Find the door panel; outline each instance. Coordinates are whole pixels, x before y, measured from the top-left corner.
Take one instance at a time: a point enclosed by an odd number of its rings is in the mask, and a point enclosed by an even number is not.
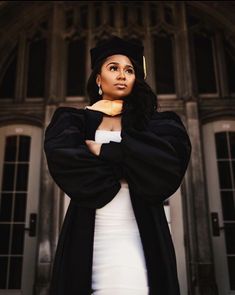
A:
[[[210,213],[211,233],[213,248],[217,283],[220,295],[235,294],[235,176],[235,122],[231,121],[220,121],[205,125],[203,129],[204,143],[204,148],[206,168],[207,187],[209,200]]]
[[[36,250],[37,220],[38,206],[41,147],[41,138],[42,134],[40,128],[24,125],[13,125],[0,128],[0,230],[1,239],[0,248],[0,294],[20,294],[29,295],[33,294],[34,275],[36,258]]]

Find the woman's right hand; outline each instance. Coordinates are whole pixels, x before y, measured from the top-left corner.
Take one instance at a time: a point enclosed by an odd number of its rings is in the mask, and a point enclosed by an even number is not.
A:
[[[85,140],[86,143],[89,149],[94,155],[99,156],[101,147],[102,144],[96,142],[92,140]]]

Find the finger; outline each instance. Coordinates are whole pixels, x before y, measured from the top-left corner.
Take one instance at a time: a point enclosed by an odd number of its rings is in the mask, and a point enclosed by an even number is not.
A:
[[[96,142],[92,140],[85,140],[85,142],[90,143]]]
[[[86,144],[89,144],[87,145],[91,144],[91,141],[90,140],[85,140]]]

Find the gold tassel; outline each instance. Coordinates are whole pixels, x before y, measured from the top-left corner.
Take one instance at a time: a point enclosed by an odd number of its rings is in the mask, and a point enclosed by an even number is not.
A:
[[[144,74],[144,78],[145,80],[147,75],[146,68],[146,63],[145,56],[143,56],[143,66]]]

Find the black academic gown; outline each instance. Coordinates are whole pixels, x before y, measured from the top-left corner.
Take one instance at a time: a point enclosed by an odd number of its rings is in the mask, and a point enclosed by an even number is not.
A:
[[[185,174],[191,154],[191,144],[186,130],[179,116],[173,112],[156,112],[150,121],[148,127],[144,132],[133,129],[121,131],[122,142],[103,143],[99,157],[90,152],[84,141],[86,139],[94,140],[96,130],[102,121],[103,113],[98,111],[65,107],[60,107],[55,112],[45,134],[44,147],[50,174],[59,187],[71,198],[61,231],[54,262],[50,290],[50,295],[90,295],[92,280],[92,263],[95,217],[96,208],[101,208],[113,199],[121,187],[120,179],[125,178],[129,185],[130,195],[143,246],[147,268],[148,280],[150,295],[180,295],[177,273],[175,251],[164,210],[163,201],[170,197],[179,187]]]

